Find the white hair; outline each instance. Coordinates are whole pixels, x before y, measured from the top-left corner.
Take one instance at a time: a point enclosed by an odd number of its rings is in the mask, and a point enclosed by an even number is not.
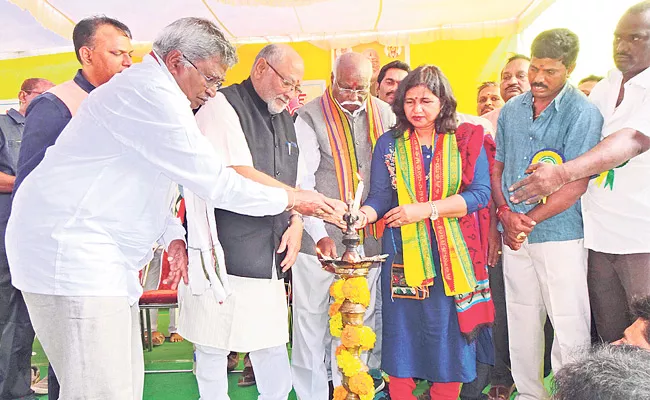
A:
[[[179,50],[185,57],[191,61],[202,60],[219,56],[222,62],[231,68],[237,61],[237,57],[235,48],[225,37],[221,30],[212,22],[206,19],[193,17],[187,17],[176,20],[162,30],[156,38],[153,44],[154,51],[164,59],[172,50]]]

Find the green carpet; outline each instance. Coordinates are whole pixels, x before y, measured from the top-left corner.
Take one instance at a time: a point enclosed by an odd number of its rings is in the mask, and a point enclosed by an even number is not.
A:
[[[149,373],[145,374],[144,400],[197,400],[199,396],[196,380],[192,372],[184,372],[180,373]],[[192,370],[193,351],[192,344],[186,341],[178,343],[172,343],[167,341],[162,346],[154,347],[152,352],[144,351],[145,371],[168,370]],[[232,400],[256,400],[258,393],[255,386],[241,388],[236,385],[239,377],[239,372],[229,373],[229,395]],[[47,359],[38,340],[36,340],[33,347],[35,354],[32,358],[32,364],[40,368],[41,376],[47,376]],[[164,310],[159,313],[159,327],[164,328],[162,332],[168,337],[167,327],[169,320],[168,312]],[[420,394],[425,388],[420,384],[416,390],[416,394]],[[243,370],[243,357],[240,357],[240,364],[236,370]],[[289,400],[297,400],[293,391],[289,396]],[[545,381],[547,388],[550,388],[551,378]],[[38,400],[47,400],[47,396],[38,396]]]

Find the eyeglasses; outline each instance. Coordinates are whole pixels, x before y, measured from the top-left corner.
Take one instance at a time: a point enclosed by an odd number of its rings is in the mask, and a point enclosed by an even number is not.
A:
[[[302,89],[300,85],[298,84],[294,84],[290,81],[282,76],[269,62],[265,59],[267,65],[280,77],[282,81],[281,82],[282,86],[285,90],[289,90],[290,89],[298,95],[302,94]]]
[[[183,54],[183,58],[202,76],[206,83],[206,88],[210,88],[215,87],[217,91],[218,90],[222,87],[223,83],[223,78],[208,77],[200,71],[192,61],[191,61]]]
[[[342,88],[335,79],[334,83],[337,87],[340,93],[344,95],[353,95],[357,97],[366,97],[369,93],[369,88],[359,89],[356,90],[347,88]]]

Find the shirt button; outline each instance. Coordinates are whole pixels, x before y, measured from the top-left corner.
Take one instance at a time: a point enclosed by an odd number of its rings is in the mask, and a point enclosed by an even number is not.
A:
[[[533,137],[531,135],[530,140],[533,140]]]
[[[524,157],[524,160],[527,160],[527,157]]]
[[[280,176],[280,171],[276,171],[275,175],[278,176]]]
[[[519,180],[521,177],[521,175],[519,175],[518,178]]]
[[[355,141],[356,146],[357,145],[360,145],[359,141]]]

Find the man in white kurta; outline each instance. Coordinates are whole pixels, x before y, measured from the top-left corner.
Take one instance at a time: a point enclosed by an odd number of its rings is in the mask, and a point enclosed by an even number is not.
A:
[[[222,279],[221,284],[229,287],[230,296],[224,298],[208,288],[204,274],[191,274],[189,286],[182,285],[179,292],[180,308],[179,328],[181,335],[195,344],[197,371],[196,375],[201,399],[228,400],[227,357],[230,351],[248,352],[255,372],[255,380],[262,400],[286,399],[292,387],[291,374],[286,345],[289,339],[288,310],[284,282],[278,272],[278,264],[285,270],[293,263],[300,247],[303,227],[300,216],[281,215],[276,217],[252,218],[216,210],[216,229],[221,238],[221,246],[225,256],[218,259],[220,266],[225,265],[227,279]],[[221,156],[226,164],[246,176],[250,173],[257,174],[273,174],[274,179],[266,175],[260,180],[270,185],[295,187],[301,172],[298,166],[302,161],[296,144],[292,119],[284,107],[298,90],[304,70],[301,57],[290,47],[283,45],[269,45],[262,50],[256,59],[249,79],[220,91],[213,100],[198,111],[196,118],[200,129]],[[282,251],[285,238],[287,242],[287,256],[276,258],[274,253]],[[203,266],[190,260],[190,271],[201,270]],[[279,246],[273,243],[274,231],[283,238]],[[194,222],[188,211],[188,229],[194,230]],[[237,243],[233,243],[223,234],[237,237]]]
[[[191,110],[214,96],[214,89],[227,67],[235,62],[234,49],[212,21],[196,18],[183,18],[166,27],[154,43],[154,51],[139,63],[91,93],[40,164],[25,180],[17,192],[7,230],[7,251],[14,286],[22,291],[36,332],[60,381],[62,399],[142,399],[143,360],[138,321],[138,299],[142,292],[137,273],[151,259],[153,242],[163,242],[173,258],[171,277],[176,283],[186,272],[182,226],[169,213],[173,199],[169,195],[172,185],[181,184],[216,205],[241,213],[264,215],[281,213],[291,205],[289,199],[297,195],[295,207],[300,209],[302,193],[267,187],[243,178],[227,168],[198,129]],[[184,49],[186,35],[196,39],[190,49]]]

